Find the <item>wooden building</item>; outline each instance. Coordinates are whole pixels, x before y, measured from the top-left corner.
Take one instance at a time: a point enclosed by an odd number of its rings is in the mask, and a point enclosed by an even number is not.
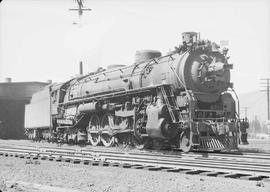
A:
[[[41,82],[11,82],[9,78],[7,81],[8,82],[0,83],[0,139],[21,139],[25,138],[24,135],[24,124],[25,104],[29,104],[32,94],[41,89],[49,83]]]

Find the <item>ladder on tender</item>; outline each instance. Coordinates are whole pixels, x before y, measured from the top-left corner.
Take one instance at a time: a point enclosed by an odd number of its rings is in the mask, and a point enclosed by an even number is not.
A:
[[[178,106],[171,88],[168,86],[161,86],[161,92],[165,101],[165,103],[167,107],[171,118],[173,123],[178,123],[177,119],[174,113],[174,111],[180,111],[179,107]]]

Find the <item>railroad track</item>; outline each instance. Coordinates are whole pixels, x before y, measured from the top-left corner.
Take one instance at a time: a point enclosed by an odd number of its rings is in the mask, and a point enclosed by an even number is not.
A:
[[[73,146],[71,147],[63,146],[59,147],[30,145],[21,145],[13,144],[9,145],[5,144],[0,144],[0,148],[11,147],[20,147],[33,149],[34,148],[41,150],[39,149],[46,149],[50,150],[55,149],[59,151],[63,150],[64,151],[69,151],[88,152],[103,153],[108,154],[115,153],[137,155],[141,155],[141,154],[154,157],[159,155],[160,156],[171,158],[171,157],[176,158],[192,157],[193,158],[209,158],[228,159],[245,160],[258,161],[262,161],[262,162],[270,160],[270,153],[263,153],[253,152],[255,153],[247,152],[241,152],[237,151],[233,152],[221,152],[217,153],[211,152],[196,152],[184,153],[177,151],[165,151],[137,150],[129,150],[125,152],[121,151],[121,149],[117,148],[112,148],[96,147],[92,146],[84,147]]]
[[[91,148],[85,149],[79,148],[75,149],[64,147],[38,147],[28,146],[6,145],[0,145],[0,155],[5,156],[10,156],[31,159],[49,160],[52,161],[65,162],[80,163],[89,165],[114,166],[126,168],[143,169],[154,171],[163,171],[190,174],[196,174],[228,178],[234,178],[252,180],[259,180],[270,181],[270,154],[255,154],[251,153],[243,154],[228,154],[200,153],[192,153],[186,154],[182,153],[176,154],[168,154],[144,152],[125,152],[117,150],[107,149],[99,149]]]

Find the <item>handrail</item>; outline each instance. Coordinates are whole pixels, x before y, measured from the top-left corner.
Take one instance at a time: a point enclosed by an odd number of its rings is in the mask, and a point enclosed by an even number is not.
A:
[[[123,94],[134,94],[136,92],[146,92],[157,87],[163,86],[166,85],[170,85],[168,84],[157,84],[159,85],[152,86],[141,88],[132,89],[128,90],[112,91],[112,92],[105,94],[104,95],[101,91],[99,94],[92,95],[90,96],[77,98],[73,100],[65,102],[66,103],[59,103],[59,105],[65,105],[77,103],[82,102],[86,102],[88,101],[101,99],[103,97],[112,97]]]
[[[212,109],[214,110],[202,109],[195,109],[196,113],[197,111],[200,112],[226,112],[223,110],[216,110]]]
[[[236,112],[236,114],[238,117],[239,120],[240,118],[240,105],[239,98],[235,90],[231,87],[230,88],[231,90],[234,94],[237,100],[237,106],[238,104],[237,111],[239,112]]]

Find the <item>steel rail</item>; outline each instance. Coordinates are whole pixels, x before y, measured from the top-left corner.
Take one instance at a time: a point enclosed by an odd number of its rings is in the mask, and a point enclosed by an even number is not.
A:
[[[256,161],[256,162],[260,161],[264,162],[266,161],[270,161],[270,155],[268,156],[261,156],[257,155],[252,156],[243,154],[242,155],[238,154],[237,155],[225,154],[219,154],[193,153],[185,154],[187,153],[173,154],[155,153],[146,153],[145,151],[141,152],[123,152],[118,150],[104,149],[73,149],[64,147],[38,147],[34,146],[33,148],[35,148],[39,150],[45,150],[53,152],[54,151],[63,151],[65,152],[70,151],[73,153],[75,151],[79,153],[102,153],[103,155],[108,154],[114,154],[135,155],[142,155],[152,157],[154,158],[158,156],[161,156],[165,158],[173,158],[178,159],[191,157],[189,158],[195,158],[199,159],[204,158],[212,158],[226,160],[226,159],[238,161],[239,160],[244,160],[248,159],[252,161],[250,162]],[[0,147],[10,147],[7,145],[0,145]],[[20,148],[23,146],[15,146],[15,148]],[[29,148],[29,146],[26,147]]]
[[[248,156],[250,155],[252,157],[256,156],[258,158],[269,157],[270,159],[270,152],[249,152],[251,151],[246,152],[244,149],[237,151],[231,151],[233,152],[227,151],[229,152],[223,151],[218,151],[220,152],[212,151],[192,151],[188,153],[191,154],[200,154],[204,156],[205,154],[208,156],[222,156],[226,154],[226,156],[230,155],[230,156],[234,155],[238,156],[239,155],[244,156]],[[26,146],[35,147],[47,147],[51,148],[51,146],[44,146],[49,144],[51,143],[35,143],[27,145],[23,144],[25,145],[18,144],[17,142],[13,143],[10,143],[13,141],[7,141],[9,142],[5,144],[1,143],[2,142],[4,141],[0,140],[0,145],[9,145],[7,146],[14,145],[18,145],[28,147]],[[86,145],[84,146],[86,150],[94,148],[100,150],[108,150],[108,149],[101,146],[96,146]],[[162,153],[167,151],[163,151],[147,150],[145,149],[142,151],[139,152],[148,152],[150,151],[151,153],[155,152]],[[176,155],[182,154],[184,154],[177,150],[173,150],[173,151]],[[75,146],[70,146],[68,147],[76,148],[82,147],[79,145],[73,145]],[[111,151],[115,150],[119,150],[120,149],[116,148],[113,147],[109,149]],[[66,148],[65,146],[61,146],[61,148]],[[172,151],[169,151],[170,154]],[[43,146],[39,146],[39,145],[43,145]]]
[[[102,156],[103,158],[110,159],[113,157],[116,158],[134,158],[147,160],[168,161],[176,163],[180,161],[182,162],[186,160],[190,162],[199,162],[202,164],[207,163],[218,164],[220,163],[224,165],[225,164],[228,166],[233,166],[237,165],[242,166],[246,166],[261,167],[261,163],[258,162],[244,161],[239,160],[235,159],[230,159],[229,161],[225,159],[207,158],[196,157],[194,158],[189,157],[177,158],[170,157],[170,158],[162,156],[152,156],[140,154],[118,153],[112,153],[108,154],[104,153],[86,152],[82,152],[65,150],[60,150],[60,151],[55,149],[45,150],[39,150],[35,149],[30,151],[27,149],[16,149],[12,148],[12,150],[14,150],[17,152],[26,152],[51,155],[57,155],[59,156],[67,154],[75,156],[80,155],[79,157],[84,156],[82,157],[95,156]],[[270,167],[270,162],[266,163],[267,162],[264,162],[263,167],[265,170],[265,167]],[[11,149],[3,149],[1,151],[8,151]]]
[[[39,156],[45,156],[57,158],[65,158],[85,160],[93,160],[98,159],[109,162],[120,163],[126,163],[138,165],[144,165],[160,167],[188,169],[197,169],[207,171],[221,171],[226,172],[237,171],[243,174],[264,174],[265,178],[270,176],[270,164],[259,164],[247,162],[243,162],[239,163],[232,161],[226,162],[213,159],[211,161],[203,159],[189,159],[185,158],[176,160],[171,158],[164,158],[157,157],[153,159],[148,156],[139,155],[128,155],[124,153],[119,155],[119,153],[115,154],[111,153],[112,154],[86,153],[80,152],[72,150],[61,151],[57,151],[58,149],[52,149],[45,151],[34,149],[31,150],[27,149],[22,149],[7,148],[3,149],[0,149],[0,153],[18,153]]]
[[[111,162],[119,162],[126,163],[126,162],[130,163],[135,162],[135,164],[142,163],[144,165],[148,164],[149,165],[161,166],[159,165],[166,166],[170,166],[174,168],[177,168],[178,166],[193,167],[206,168],[204,167],[211,168],[215,168],[228,170],[228,165],[230,168],[230,170],[235,170],[248,171],[257,172],[270,173],[270,170],[266,170],[264,164],[264,166],[260,168],[250,165],[246,164],[242,164],[238,166],[235,166],[235,163],[227,163],[211,162],[211,164],[208,162],[189,160],[180,161],[176,161],[168,159],[153,159],[134,156],[120,156],[114,155],[116,156],[97,155],[91,156],[90,154],[86,155],[86,154],[82,155],[78,154],[71,154],[73,155],[61,152],[59,153],[41,152],[35,150],[30,151],[22,150],[16,150],[2,149],[4,150],[0,150],[3,153],[8,152],[28,154],[45,156],[52,157],[64,157],[74,159],[82,159],[80,160],[86,159],[90,160],[97,159],[102,159]]]
[[[226,156],[239,156],[239,155],[247,157],[249,156],[252,158],[256,156],[256,158],[262,158],[267,157],[265,158],[270,158],[270,152],[249,152],[251,151],[246,152],[246,151],[242,149],[243,150],[228,152],[222,151],[218,152],[212,151],[193,151],[188,154],[199,154],[203,156],[207,155],[208,156],[224,156],[226,153]],[[119,150],[116,146],[116,148],[113,147],[109,149],[101,146],[97,146],[85,145],[85,150],[94,148],[98,150],[106,150],[115,151]],[[39,143],[34,144],[34,143],[31,145],[23,145],[19,144],[20,146],[41,147],[47,148],[45,147],[51,148],[51,146],[43,146],[49,144],[50,143],[43,143],[39,144]],[[138,151],[141,152],[148,152],[150,151],[151,153],[155,152],[162,153],[167,151],[144,150],[142,151]],[[175,154],[176,155],[183,154],[185,154],[177,150],[173,150],[173,151]],[[18,143],[10,143],[10,141],[7,142],[6,145],[10,146],[11,145],[18,145]],[[73,145],[75,146],[69,146],[69,148],[70,150],[70,147],[79,148],[81,149],[81,146],[77,145]],[[5,144],[1,143],[2,141],[0,140],[0,146]],[[66,148],[68,147],[62,146],[60,147],[62,148]],[[170,151],[168,152],[171,153],[172,151]],[[40,145],[44,145],[42,146],[38,146]]]

